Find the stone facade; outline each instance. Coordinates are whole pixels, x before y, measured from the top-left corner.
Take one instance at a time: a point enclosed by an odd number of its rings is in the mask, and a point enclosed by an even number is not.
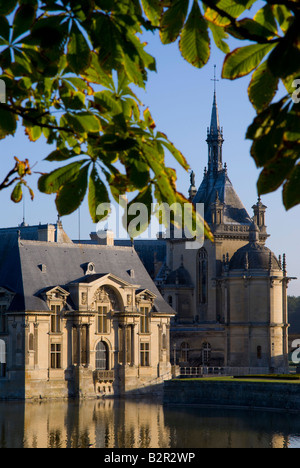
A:
[[[68,243],[23,240],[21,233],[6,232],[0,233],[1,249],[0,277],[1,281],[0,298],[1,321],[0,336],[1,373],[0,378],[0,398],[61,398],[76,397],[117,396],[155,392],[166,378],[170,378],[170,346],[169,339],[170,319],[175,313],[164,301],[135,252],[132,248],[108,246],[85,246]]]
[[[262,373],[273,372],[288,372],[288,329],[287,290],[290,279],[287,274],[285,257],[277,258],[265,245],[268,235],[266,225],[266,207],[260,199],[253,207],[253,217],[250,217],[246,209],[240,200],[229,178],[227,165],[223,163],[223,130],[220,126],[216,95],[215,93],[210,127],[208,131],[208,166],[205,170],[203,180],[198,190],[195,185],[195,173],[191,174],[191,185],[189,191],[190,200],[195,204],[204,203],[205,219],[214,234],[214,242],[206,239],[202,249],[186,249],[186,239],[166,238],[166,260],[156,278],[156,283],[165,299],[177,312],[175,319],[171,327],[171,354],[173,362],[183,367],[214,367],[238,368],[241,373],[248,373],[250,368]]]

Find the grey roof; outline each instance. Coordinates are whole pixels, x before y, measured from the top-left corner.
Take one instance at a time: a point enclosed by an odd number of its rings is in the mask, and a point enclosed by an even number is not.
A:
[[[16,311],[38,311],[49,310],[40,293],[47,288],[61,286],[68,291],[68,284],[83,279],[90,281],[85,275],[84,265],[90,262],[94,263],[97,277],[110,273],[131,284],[136,285],[143,289],[147,289],[154,293],[157,297],[154,304],[156,311],[173,314],[173,309],[165,302],[146,270],[134,249],[123,247],[112,247],[93,245],[82,245],[31,241],[18,239],[17,235],[9,234],[0,236],[0,286],[11,289],[17,294],[9,310]],[[41,263],[47,267],[43,271],[40,267]],[[129,270],[134,270],[134,277],[131,277]]]
[[[211,205],[216,201],[217,192],[219,197],[220,202],[225,204],[224,209],[224,224],[231,224],[250,225],[252,222],[250,217],[247,211],[236,192],[227,174],[227,169],[214,174],[206,174],[200,187],[192,203],[205,203],[205,219],[208,223],[212,223]]]
[[[251,242],[238,250],[233,256],[230,262],[229,270],[244,270],[247,264],[247,269],[269,270],[270,266],[276,270],[281,270],[281,267],[279,261],[271,250],[264,246],[256,242]]]
[[[176,285],[184,287],[194,287],[191,277],[189,273],[184,267],[182,264],[178,269],[170,273],[167,278],[165,282],[166,285]]]

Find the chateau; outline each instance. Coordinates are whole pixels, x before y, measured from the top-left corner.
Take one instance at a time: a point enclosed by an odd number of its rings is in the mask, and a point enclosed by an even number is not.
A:
[[[205,218],[213,233],[215,242],[206,239],[201,249],[186,249],[187,240],[161,236],[156,240],[136,240],[132,246],[130,241],[114,240],[113,233],[107,231],[99,238],[94,232],[88,241],[71,241],[64,231],[60,220],[54,225],[28,226],[24,223],[16,228],[0,229],[0,398],[88,397],[133,395],[150,392],[171,377],[171,364],[186,368],[220,368],[231,375],[255,373],[288,373],[288,328],[287,289],[290,279],[287,274],[285,255],[278,259],[267,247],[266,208],[260,198],[254,206],[252,218],[240,200],[229,178],[227,166],[223,164],[223,132],[221,128],[215,92],[211,120],[207,135],[208,163],[199,190],[195,185],[195,174],[191,174],[190,202],[205,204]]]
[[[195,176],[192,172],[189,193],[190,200],[194,203],[203,203],[205,208],[205,219],[213,232],[215,243],[205,239],[204,247],[197,251],[185,248],[186,239],[166,239],[166,258],[156,278],[156,282],[166,300],[177,312],[171,331],[172,348],[177,362],[183,367],[197,366],[224,367],[229,374],[288,372],[288,328],[287,291],[288,284],[291,279],[287,276],[285,255],[277,259],[265,244],[268,237],[266,225],[266,208],[260,198],[253,208],[253,217],[250,216],[238,196],[229,178],[227,165],[223,163],[223,130],[220,125],[216,94],[215,91],[210,126],[207,133],[208,155],[208,165],[205,169],[203,180],[198,190],[195,184]]]
[[[152,391],[152,387],[171,377],[169,331],[171,318],[175,313],[161,296],[133,248],[110,245],[78,245],[69,240],[59,221],[57,225],[35,226],[21,226],[17,228],[0,230],[0,355],[1,359],[0,398],[29,398],[118,396]]]

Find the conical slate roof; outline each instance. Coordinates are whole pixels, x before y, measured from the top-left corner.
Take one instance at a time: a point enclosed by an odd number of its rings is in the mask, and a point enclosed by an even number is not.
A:
[[[206,174],[202,183],[192,203],[204,203],[205,207],[205,219],[208,223],[212,223],[211,205],[216,201],[217,193],[220,202],[224,204],[224,216],[223,220],[224,224],[230,224],[251,225],[251,219],[247,211],[236,192],[227,174],[227,170],[223,170],[218,173],[216,177]]]

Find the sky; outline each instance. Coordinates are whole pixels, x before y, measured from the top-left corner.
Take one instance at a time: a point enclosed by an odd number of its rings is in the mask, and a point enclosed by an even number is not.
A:
[[[224,55],[213,45],[210,62],[201,70],[196,69],[184,61],[180,54],[177,44],[162,46],[158,37],[147,34],[148,45],[147,50],[156,57],[158,73],[150,73],[146,92],[138,90],[138,94],[145,106],[150,108],[158,130],[166,133],[168,137],[185,156],[196,176],[197,187],[201,184],[208,156],[206,138],[207,128],[210,124],[214,85],[212,81],[216,64],[219,81],[217,85],[217,98],[221,125],[224,129],[223,163],[227,163],[229,176],[235,189],[250,215],[253,216],[252,206],[257,202],[256,182],[260,173],[250,155],[251,142],[245,139],[246,131],[256,114],[248,98],[247,93],[250,77],[234,81],[221,80],[221,72]],[[266,222],[270,236],[266,244],[277,256],[286,253],[287,259],[288,275],[299,279],[291,282],[289,288],[289,295],[300,296],[300,250],[298,246],[298,236],[300,232],[300,205],[287,212],[282,203],[281,188],[278,191],[262,197],[262,201],[267,207]],[[10,190],[0,192],[1,219],[0,227],[18,226],[22,221],[24,207],[26,222],[31,225],[53,223],[57,221],[55,196],[38,193],[37,186],[38,174],[34,174],[28,181],[35,192],[35,200],[31,202],[29,195],[25,192],[25,202],[17,205],[10,201]],[[20,159],[28,158],[35,172],[48,172],[54,169],[53,164],[43,160],[53,149],[41,139],[34,143],[30,143],[21,127],[15,137],[10,137],[0,141],[0,153],[1,163],[0,176],[1,182],[14,164],[13,157],[16,156]],[[65,231],[73,239],[88,239],[90,232],[97,230],[90,217],[86,200],[80,210],[80,219],[78,212],[62,218]],[[176,169],[178,180],[178,190],[187,195],[190,183],[189,175],[169,156],[166,164]]]

